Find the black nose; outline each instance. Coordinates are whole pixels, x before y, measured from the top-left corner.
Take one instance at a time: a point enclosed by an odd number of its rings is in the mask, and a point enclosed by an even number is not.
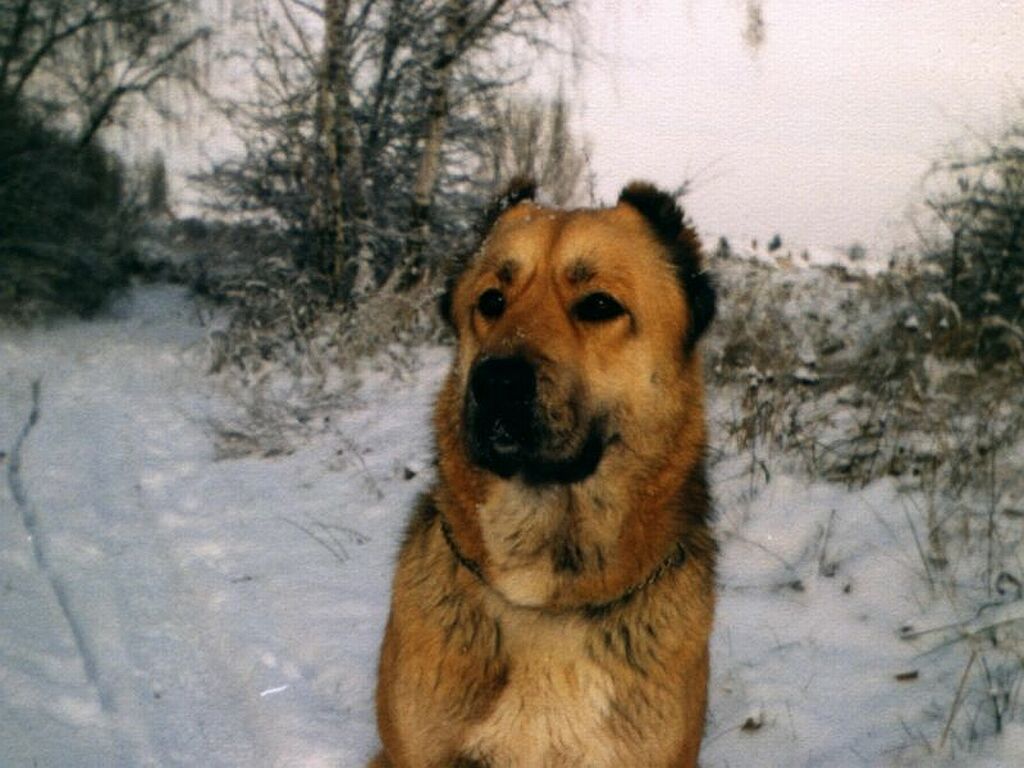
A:
[[[489,358],[482,361],[475,366],[472,373],[470,384],[472,395],[479,407],[486,410],[503,410],[511,407],[527,405],[533,402],[536,394],[536,380],[534,368],[528,361],[521,357],[509,357],[505,358]]]

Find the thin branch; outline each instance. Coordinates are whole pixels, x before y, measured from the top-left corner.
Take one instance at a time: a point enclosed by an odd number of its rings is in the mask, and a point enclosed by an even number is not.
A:
[[[962,702],[962,698],[967,679],[971,669],[977,656],[977,651],[972,651],[970,658],[964,670],[959,683],[950,712],[950,713],[941,736],[938,748],[940,752],[944,747],[953,722]]]
[[[322,19],[325,18],[324,9],[311,2],[304,0],[289,0],[295,5],[304,9],[305,10]]]
[[[91,110],[89,119],[77,142],[79,148],[88,145],[122,99],[129,94],[146,93],[158,82],[171,76],[170,65],[192,46],[209,36],[209,29],[203,28],[195,31],[190,35],[179,41],[129,77],[132,68],[142,57],[141,53],[122,75],[121,82],[107,93],[97,109]]]
[[[317,66],[317,57],[313,50],[305,32],[300,25],[289,7],[288,0],[277,0],[278,4],[291,28],[296,36],[303,51],[308,71],[311,75],[315,74]]]
[[[15,20],[10,32],[7,44],[0,60],[0,97],[5,96],[7,77],[10,65],[14,59],[22,38],[28,26],[28,12],[33,0],[23,0],[15,13]]]

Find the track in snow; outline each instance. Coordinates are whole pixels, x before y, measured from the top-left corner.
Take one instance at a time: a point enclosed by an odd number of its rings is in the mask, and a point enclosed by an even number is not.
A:
[[[363,445],[347,436],[389,429],[368,413],[355,413],[358,425],[349,429],[342,417],[297,456],[215,462],[208,416],[225,405],[211,399],[200,361],[189,350],[204,334],[183,294],[171,288],[141,289],[119,318],[0,336],[0,444],[9,447],[0,524],[0,765],[193,766],[357,765],[372,746],[371,674],[385,603],[391,555],[387,546],[366,547],[366,517],[407,506],[419,483],[404,483],[378,500],[376,484],[393,476],[393,455],[359,457],[358,466],[338,455],[340,444],[359,454]],[[330,554],[322,543],[344,535],[348,559]],[[396,537],[403,513],[382,526]]]
[[[7,475],[10,492],[21,515],[21,519],[28,539],[31,543],[35,564],[49,582],[55,599],[71,633],[87,679],[96,689],[101,707],[109,713],[113,707],[113,697],[101,686],[97,672],[97,662],[84,628],[72,610],[68,596],[68,587],[50,565],[45,534],[39,528],[37,516],[23,483],[21,469],[23,446],[41,414],[40,398],[41,382],[37,379],[31,383],[31,409],[25,424],[11,450]]]

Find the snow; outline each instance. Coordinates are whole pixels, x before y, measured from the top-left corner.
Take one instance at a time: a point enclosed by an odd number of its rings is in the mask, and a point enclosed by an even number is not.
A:
[[[373,741],[372,686],[376,648],[384,621],[393,550],[407,509],[426,478],[404,481],[399,457],[424,455],[430,444],[426,420],[434,380],[392,391],[390,381],[365,381],[364,388],[386,395],[371,408],[355,399],[337,423],[324,426],[301,452],[277,458],[216,461],[209,420],[230,411],[232,403],[220,402],[201,373],[203,329],[180,291],[161,288],[138,292],[119,318],[31,332],[4,332],[0,349],[2,392],[0,445],[12,446],[31,409],[31,382],[40,379],[40,418],[23,443],[20,474],[36,520],[31,541],[7,484],[3,488],[0,546],[0,765],[302,765],[359,765]]]
[[[218,425],[237,419],[239,404],[204,374],[207,326],[179,288],[139,287],[106,319],[0,332],[0,506],[0,766],[361,766],[376,750],[373,704],[377,648],[386,616],[394,553],[412,500],[431,481],[429,409],[450,357],[444,348],[419,348],[414,371],[368,363],[349,373],[331,408],[314,409],[286,451],[226,459],[217,451]],[[752,472],[750,458],[719,452],[712,469],[722,545],[709,720],[703,766],[866,766],[943,763],[974,767],[1019,764],[1024,748],[1024,729],[1011,721],[1001,737],[969,750],[961,739],[938,747],[970,649],[953,644],[940,654],[932,633],[909,638],[904,627],[926,630],[964,620],[933,591],[907,513],[908,498],[889,480],[856,489],[815,481],[778,462]],[[39,382],[38,419],[29,425],[35,380]]]
[[[808,245],[790,240],[779,235],[779,247],[773,247],[772,238],[758,238],[757,235],[703,231],[701,239],[710,247],[717,243],[726,242],[733,257],[757,262],[789,272],[804,270],[808,267],[826,268],[835,266],[844,268],[856,274],[875,275],[887,270],[887,261],[881,254],[868,251],[864,246],[855,243],[848,246],[830,246]]]
[[[709,765],[748,765],[751,754],[775,756],[763,765],[877,765],[889,750],[899,750],[907,740],[899,720],[917,718],[921,703],[920,682],[896,683],[895,675],[920,668],[915,648],[898,638],[897,628],[907,619],[907,607],[919,599],[919,565],[900,553],[914,552],[891,514],[901,506],[891,483],[877,483],[857,492],[782,476],[773,479],[754,499],[731,498],[719,492],[723,553],[712,687],[715,694],[705,758]],[[764,727],[753,733],[735,730],[751,707],[763,712]],[[719,471],[717,487],[730,488]]]

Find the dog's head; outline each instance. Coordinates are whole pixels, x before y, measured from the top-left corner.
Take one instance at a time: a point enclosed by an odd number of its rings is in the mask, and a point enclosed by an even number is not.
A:
[[[441,305],[458,338],[458,354],[447,397],[450,415],[459,422],[464,451],[472,466],[502,478],[518,478],[529,484],[576,483],[593,475],[611,453],[625,452],[637,459],[664,452],[691,410],[702,419],[697,342],[714,316],[714,289],[702,269],[698,241],[672,196],[639,182],[625,188],[614,208],[564,211],[548,209],[535,204],[532,184],[518,182],[494,204],[485,220],[481,247],[454,272]]]

